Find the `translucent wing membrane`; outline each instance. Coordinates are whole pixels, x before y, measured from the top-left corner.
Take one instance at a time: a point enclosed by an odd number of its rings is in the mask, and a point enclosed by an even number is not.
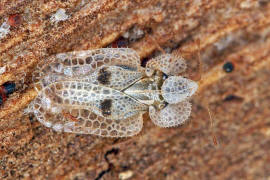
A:
[[[143,77],[143,72],[137,71],[127,66],[110,66],[104,65],[97,69],[88,79],[84,78],[83,77],[83,81],[92,83],[98,85],[109,87],[114,89],[121,90],[127,87],[139,79]]]
[[[182,124],[189,118],[191,111],[191,103],[187,101],[183,101],[177,104],[169,104],[163,109],[159,111],[158,111],[152,106],[149,107],[149,115],[154,124],[155,124],[161,127],[171,127],[176,126]]]
[[[125,137],[135,135],[141,131],[143,124],[142,114],[149,110],[150,117],[155,124],[161,127],[171,127],[181,124],[187,120],[191,111],[191,105],[186,99],[194,94],[198,86],[195,82],[176,75],[182,72],[186,69],[186,64],[182,58],[174,54],[165,54],[152,59],[147,63],[148,71],[141,67],[139,55],[133,50],[128,48],[106,48],[97,50],[78,51],[58,54],[50,57],[38,65],[37,69],[33,74],[33,80],[39,96],[29,105],[28,111],[33,112],[38,120],[46,126],[58,131],[86,134],[92,134],[107,137]],[[167,104],[163,109],[161,108]]]
[[[158,57],[152,59],[149,61],[148,62],[146,66],[148,68],[159,70],[168,75],[178,75],[186,70],[186,65],[185,61],[181,56],[174,54],[162,54],[164,55],[156,56]]]
[[[55,111],[51,109],[44,107],[43,103],[48,103],[48,99],[43,95],[45,94],[40,94],[33,102],[32,110],[39,121],[47,127],[53,128],[55,131],[62,132],[67,132],[85,134],[92,134],[107,137],[123,137],[132,136],[137,134],[141,131],[143,124],[142,114],[140,113],[135,116],[121,120],[115,120],[109,119],[99,116],[92,112],[88,109],[80,108],[69,106],[55,106],[50,108],[55,108]]]
[[[106,87],[98,85],[88,83],[84,82],[68,81],[64,81],[60,82],[57,82],[50,85],[44,90],[46,97],[50,98],[50,101],[57,104],[57,106],[71,106],[75,108],[83,108],[91,110],[100,116],[111,119],[120,120],[130,117],[143,111],[147,111],[148,107],[145,105],[140,103],[134,99],[127,95],[119,91]]]
[[[195,93],[198,87],[198,84],[195,82],[191,80],[184,78],[180,76],[170,76],[169,78],[165,80],[161,88],[162,96],[164,97],[165,101],[171,104],[175,104],[182,101],[191,96]]]
[[[134,50],[127,48],[102,48],[104,49],[99,49],[83,51],[78,51],[65,53],[61,53],[50,57],[45,61],[39,64],[37,70],[33,74],[33,81],[36,82],[35,87],[38,91],[45,87],[49,84],[57,81],[73,79],[84,80],[88,81],[90,79],[89,75],[99,68],[104,64],[108,66],[113,65],[120,67],[123,69],[127,69],[130,71],[136,71],[137,73],[142,71],[140,64],[140,60],[138,54]]]
[[[78,133],[85,134],[93,134],[106,137],[125,137],[132,136],[138,134],[141,130],[143,126],[143,121],[142,116],[143,115],[139,114],[138,115],[119,121],[108,119],[98,116],[94,119],[93,117],[86,118],[86,119],[82,118],[78,118],[80,122],[85,123],[80,125],[78,124],[74,124],[74,127],[73,125],[68,123],[64,125],[63,131],[66,132]],[[75,111],[76,109],[72,110]],[[94,117],[94,114],[90,114],[93,115]]]

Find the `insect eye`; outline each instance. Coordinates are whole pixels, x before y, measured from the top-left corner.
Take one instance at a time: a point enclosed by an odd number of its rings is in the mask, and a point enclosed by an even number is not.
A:
[[[159,111],[160,110],[165,108],[168,104],[167,102],[163,100],[158,106]]]
[[[162,75],[163,80],[166,80],[168,77],[168,75],[164,73],[163,72],[163,77]]]
[[[147,76],[152,76],[154,74],[154,70],[150,68],[146,68],[146,70],[145,71]]]

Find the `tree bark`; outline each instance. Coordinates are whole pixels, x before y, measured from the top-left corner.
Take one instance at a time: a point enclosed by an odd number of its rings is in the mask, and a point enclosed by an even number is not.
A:
[[[270,90],[270,2],[266,0],[210,0],[206,1],[196,0],[85,0],[48,1],[12,0],[0,0],[0,84],[7,82],[16,82],[17,91],[10,95],[0,108],[0,179],[168,179],[269,179],[270,125]],[[144,126],[139,135],[128,138],[102,138],[92,135],[81,135],[55,132],[39,123],[33,116],[22,112],[36,95],[31,78],[31,74],[35,68],[36,64],[51,55],[62,52],[123,45],[135,49],[141,57],[142,62],[161,53],[159,46],[167,52],[180,51],[187,60],[189,67],[186,76],[194,78],[199,71],[198,62],[200,54],[202,68],[200,86],[197,95],[192,98],[193,106],[192,114],[188,122],[181,126],[173,128],[159,128],[152,123],[147,114],[144,115]],[[229,62],[234,68],[226,71],[222,67]],[[64,16],[57,14],[59,9],[64,10]],[[212,122],[208,112],[208,106],[212,116]],[[3,28],[4,22],[8,26]]]

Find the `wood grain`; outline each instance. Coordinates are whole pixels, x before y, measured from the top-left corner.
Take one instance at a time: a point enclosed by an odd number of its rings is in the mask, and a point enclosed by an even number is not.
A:
[[[13,80],[18,88],[0,108],[0,179],[7,179],[199,179],[268,179],[270,170],[270,150],[270,102],[270,2],[266,0],[210,0],[206,1],[194,0],[106,0],[94,1],[88,0],[44,1],[14,0],[10,1],[2,0],[0,4],[0,25],[7,21],[10,16],[17,14],[21,18],[19,22],[10,26],[9,33],[0,39],[0,67],[7,67],[7,71],[0,75],[0,84]],[[157,44],[168,52],[176,51],[181,52],[188,62],[190,68],[186,76],[194,77],[198,71],[198,51],[202,60],[202,78],[199,82],[200,86],[198,93],[193,99],[193,111],[189,122],[179,127],[162,129],[154,125],[145,113],[143,130],[138,136],[120,139],[101,138],[96,136],[59,133],[45,127],[30,115],[22,112],[36,95],[31,80],[31,74],[38,62],[55,53],[104,47],[117,42],[123,38],[125,43],[136,50],[144,61],[160,53]],[[64,9],[69,16],[67,20],[56,23],[51,22],[50,17],[60,8]],[[235,68],[232,73],[226,73],[222,68],[225,62],[232,62]],[[212,127],[207,109],[208,105],[213,115],[213,125]],[[216,136],[217,144],[213,142]]]

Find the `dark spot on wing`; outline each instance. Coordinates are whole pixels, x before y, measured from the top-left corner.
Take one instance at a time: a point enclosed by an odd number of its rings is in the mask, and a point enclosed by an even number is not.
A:
[[[100,104],[100,106],[102,113],[105,117],[111,115],[112,100],[110,99],[107,99],[103,100]]]
[[[86,60],[86,64],[91,64],[93,60],[94,59],[90,56],[85,59]]]
[[[100,69],[98,75],[98,79],[97,77],[98,82],[104,85],[108,84],[110,83],[111,71],[110,73],[107,69],[107,67],[104,67]]]
[[[71,64],[71,60],[69,59],[65,59],[63,63],[65,64],[63,65],[70,66]]]

